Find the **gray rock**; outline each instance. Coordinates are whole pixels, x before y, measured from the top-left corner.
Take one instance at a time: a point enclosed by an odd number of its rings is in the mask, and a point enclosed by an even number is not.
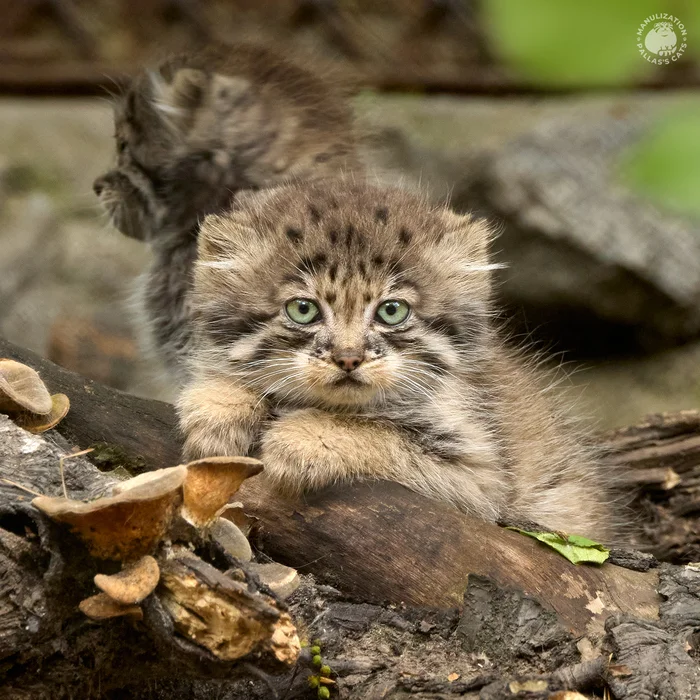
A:
[[[661,209],[619,184],[617,170],[627,148],[642,138],[649,119],[639,111],[626,116],[610,116],[591,121],[582,117],[561,119],[544,123],[485,160],[484,177],[475,185],[475,203],[481,203],[506,224],[500,242],[502,258],[511,264],[502,277],[501,291],[506,301],[574,316],[582,311],[609,323],[634,327],[638,333],[674,341],[690,338],[700,332],[700,222]]]
[[[454,208],[490,217],[499,233],[494,252],[507,267],[500,273],[497,288],[505,305],[525,312],[528,328],[546,327],[548,341],[562,339],[561,347],[577,349],[589,343],[596,353],[604,354],[624,343],[633,349],[667,346],[700,334],[700,222],[662,209],[629,191],[618,181],[617,170],[627,148],[638,141],[655,116],[675,101],[675,97],[621,96],[606,98],[540,100],[532,102],[442,97],[373,96],[357,103],[367,121],[390,128],[382,142],[378,131],[370,160],[380,172],[427,191],[436,201],[449,201]]]

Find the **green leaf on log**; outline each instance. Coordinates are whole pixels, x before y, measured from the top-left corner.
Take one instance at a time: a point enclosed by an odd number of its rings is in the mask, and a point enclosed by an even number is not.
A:
[[[603,564],[609,556],[609,550],[603,545],[587,538],[581,536],[552,532],[538,532],[528,531],[513,527],[509,527],[509,529],[533,538],[552,548],[574,564],[587,563]]]

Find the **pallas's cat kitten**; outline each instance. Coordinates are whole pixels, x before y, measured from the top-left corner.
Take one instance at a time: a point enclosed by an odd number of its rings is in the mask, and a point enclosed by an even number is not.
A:
[[[611,508],[597,460],[546,393],[538,375],[506,347],[495,328],[489,255],[490,230],[481,222],[429,204],[413,193],[347,181],[290,185],[237,197],[232,212],[206,218],[201,231],[192,300],[196,321],[196,346],[191,359],[191,375],[177,403],[189,458],[229,454],[255,454],[265,462],[264,476],[282,491],[293,495],[334,483],[360,479],[389,479],[488,520],[533,521],[554,529],[608,539]]]
[[[145,332],[144,344],[167,365],[171,381],[182,377],[182,357],[187,354],[189,342],[189,309],[187,301],[199,225],[205,215],[228,209],[233,193],[241,189],[257,189],[278,184],[292,177],[299,179],[319,178],[356,168],[351,110],[341,87],[265,48],[245,44],[233,46],[213,46],[201,52],[177,55],[165,60],[156,70],[138,76],[115,102],[116,166],[96,179],[93,187],[116,227],[124,234],[150,243],[154,259],[139,288],[140,326]]]

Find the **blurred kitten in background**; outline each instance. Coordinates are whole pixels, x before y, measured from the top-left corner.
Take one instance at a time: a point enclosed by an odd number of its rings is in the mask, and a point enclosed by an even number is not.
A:
[[[186,294],[190,288],[200,222],[206,214],[228,210],[233,194],[242,189],[258,189],[275,185],[290,179],[317,179],[357,169],[352,112],[341,87],[264,48],[242,45],[213,47],[199,53],[177,55],[163,62],[156,70],[139,76],[115,103],[116,167],[95,179],[94,189],[115,226],[125,235],[148,242],[155,257],[140,282],[136,298],[140,317],[138,325],[143,345],[166,364],[170,384],[181,382],[184,377],[183,359],[190,345],[190,309]]]

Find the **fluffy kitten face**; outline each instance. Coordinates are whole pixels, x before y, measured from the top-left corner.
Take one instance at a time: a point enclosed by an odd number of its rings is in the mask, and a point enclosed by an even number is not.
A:
[[[489,232],[482,224],[444,209],[433,209],[418,197],[405,192],[342,181],[307,186],[289,185],[263,193],[239,197],[231,214],[206,218],[200,234],[199,261],[196,268],[193,303],[201,340],[195,365],[238,376],[242,382],[281,404],[363,408],[390,402],[426,401],[450,373],[460,372],[480,350],[488,325],[490,290],[487,250]]]
[[[233,191],[273,185],[289,177],[318,177],[354,166],[351,113],[339,91],[312,74],[261,48],[245,46],[214,48],[196,55],[180,55],[165,61],[154,73],[138,77],[115,105],[116,167],[95,179],[94,188],[115,226],[126,235],[143,240],[152,240],[163,232],[193,229],[204,215],[227,209]]]

